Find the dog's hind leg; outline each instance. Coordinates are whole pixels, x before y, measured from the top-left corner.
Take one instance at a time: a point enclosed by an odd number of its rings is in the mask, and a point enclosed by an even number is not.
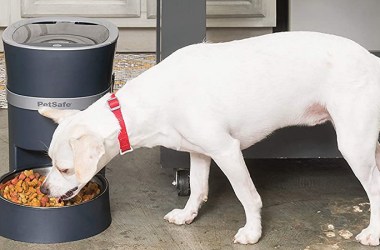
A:
[[[379,245],[380,231],[380,173],[377,165],[380,161],[379,157],[375,158],[380,154],[380,149],[377,141],[379,133],[379,113],[376,106],[372,105],[365,100],[360,100],[350,107],[342,105],[334,107],[335,111],[330,113],[336,129],[338,146],[341,153],[352,169],[354,173],[361,183],[367,194],[370,202],[371,210],[369,226],[355,237],[361,244],[375,246]]]
[[[378,142],[376,148],[376,166],[371,165],[367,178],[364,177],[361,182],[367,193],[370,203],[370,209],[371,207],[370,216],[370,223],[368,227],[362,230],[362,232],[356,236],[356,239],[362,243],[362,244],[367,245],[375,246],[379,245],[380,231],[380,174],[379,170],[380,158],[380,147]]]
[[[191,193],[188,201],[184,209],[175,209],[168,213],[164,218],[166,220],[170,222],[179,225],[186,224],[190,224],[198,214],[198,211],[203,202],[207,202],[208,192],[208,181],[210,168],[211,158],[207,156],[201,154],[195,153],[190,153],[190,185]]]
[[[261,217],[260,212],[262,205],[261,199],[253,183],[245,163],[240,147],[240,143],[238,140],[228,137],[219,145],[225,145],[216,152],[213,152],[211,156],[212,158],[217,164],[227,177],[231,184],[234,191],[244,208],[246,216],[246,222],[245,226],[241,228],[235,236],[234,241],[235,243],[248,244],[254,244],[260,239],[262,231],[261,224]]]

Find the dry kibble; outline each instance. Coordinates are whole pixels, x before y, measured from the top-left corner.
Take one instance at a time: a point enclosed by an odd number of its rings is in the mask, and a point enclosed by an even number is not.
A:
[[[41,175],[33,170],[25,170],[18,175],[17,175],[12,179],[4,183],[0,183],[0,195],[4,198],[18,204],[29,206],[38,207],[60,207],[72,205],[76,205],[93,199],[100,194],[100,188],[98,184],[94,182],[89,182],[76,196],[69,200],[63,201],[57,198],[49,197],[40,191],[40,187],[44,181],[46,177]]]

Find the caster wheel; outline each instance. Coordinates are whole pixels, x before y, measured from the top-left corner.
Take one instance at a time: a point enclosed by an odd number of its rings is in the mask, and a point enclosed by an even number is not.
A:
[[[190,194],[190,171],[188,170],[177,170],[176,173],[176,187],[178,192],[178,196],[189,196]]]

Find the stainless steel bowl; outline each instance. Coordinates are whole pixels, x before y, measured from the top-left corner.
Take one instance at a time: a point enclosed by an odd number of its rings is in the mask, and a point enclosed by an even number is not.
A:
[[[106,229],[111,223],[111,218],[109,198],[109,185],[104,176],[98,174],[92,180],[99,184],[102,192],[92,200],[75,205],[60,207],[34,207],[17,204],[0,197],[0,235],[13,240],[36,243],[55,243],[72,241],[87,238],[98,234]],[[24,170],[17,171],[6,174],[0,178],[0,182],[3,183],[11,179]],[[49,171],[51,167],[45,167],[43,168],[35,168],[32,170],[41,174],[46,175]]]
[[[100,196],[106,191],[106,187],[108,186],[108,182],[105,178],[103,182],[99,177],[99,174],[91,179],[91,181],[97,183],[99,186],[101,191],[100,194],[95,197],[92,200],[83,202],[79,204],[75,205],[68,205],[71,206],[77,206],[93,200]],[[38,173],[41,175],[47,176],[50,171],[51,167],[52,166],[46,166],[48,167],[34,168],[33,171]],[[0,178],[0,183],[4,183],[12,179],[17,175],[24,171],[25,170],[21,170],[21,171],[14,172],[10,174],[9,174],[4,178]],[[27,207],[32,207],[21,204],[18,204],[6,199],[0,195],[0,199],[6,201],[15,205]],[[63,208],[61,207],[36,207],[34,208],[46,209]]]

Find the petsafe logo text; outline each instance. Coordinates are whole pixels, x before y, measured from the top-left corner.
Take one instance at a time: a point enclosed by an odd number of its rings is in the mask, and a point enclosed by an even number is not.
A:
[[[45,102],[39,101],[38,103],[37,101],[37,106],[40,107],[44,107],[61,108],[70,108],[72,103],[66,102],[55,102],[57,101],[49,102]]]

